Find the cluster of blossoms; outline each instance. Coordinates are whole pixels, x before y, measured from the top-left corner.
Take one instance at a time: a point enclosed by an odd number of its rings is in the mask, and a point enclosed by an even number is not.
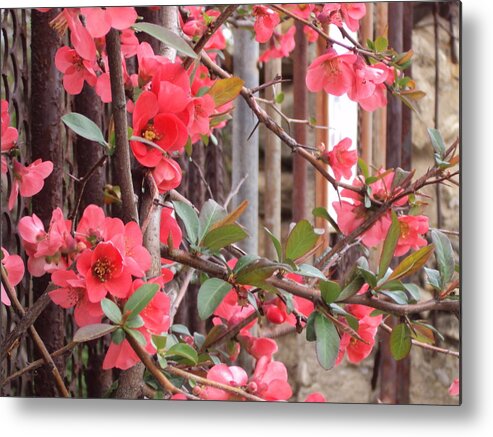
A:
[[[19,231],[28,259],[28,271],[35,277],[50,273],[52,282],[57,288],[49,292],[50,298],[57,304],[64,308],[74,308],[75,323],[80,327],[101,322],[103,315],[101,301],[107,296],[122,304],[145,282],[145,272],[151,267],[151,256],[144,246],[142,233],[137,223],[131,222],[125,224],[118,218],[106,217],[102,208],[90,204],[84,211],[73,234],[71,221],[64,219],[62,211],[58,207],[53,213],[49,228],[45,230],[42,222],[35,214],[23,217],[19,223]],[[151,334],[160,335],[169,329],[169,297],[160,290],[141,313],[144,324],[139,330],[147,340],[147,350],[151,353],[156,352],[150,340]],[[140,360],[125,339],[121,344],[111,343],[103,364],[104,368],[117,367],[123,370],[132,366]],[[164,267],[161,275],[150,279],[146,282],[158,284],[161,288],[172,279],[173,273]],[[19,267],[12,268],[13,262],[9,256],[6,260],[8,273],[14,275],[19,271]]]
[[[345,188],[341,192],[341,199],[332,203],[337,216],[339,228],[344,235],[348,235],[362,224],[372,214],[372,208],[366,206],[363,194]],[[417,249],[428,244],[423,235],[429,231],[429,222],[428,217],[421,215],[401,215],[398,217],[401,232],[394,255],[399,256],[405,255],[410,249]],[[378,203],[383,203],[400,194],[402,189],[393,185],[395,175],[393,171],[380,172],[377,176],[377,180],[369,184],[371,194],[370,201]],[[391,212],[387,211],[366,231],[361,236],[361,242],[371,249],[384,241],[392,222]],[[408,196],[404,196],[393,203],[395,207],[403,207],[408,204]],[[362,182],[356,178],[353,182],[353,187],[363,186]]]
[[[8,209],[12,210],[16,203],[19,193],[23,197],[31,197],[40,192],[44,185],[44,180],[53,172],[53,163],[50,161],[44,161],[38,159],[28,165],[21,164],[18,160],[19,151],[17,147],[18,135],[18,130],[10,125],[10,116],[8,112],[8,102],[5,100],[1,100],[1,138],[0,142],[1,146],[1,171],[2,177],[10,171],[11,177],[11,189],[8,201]]]

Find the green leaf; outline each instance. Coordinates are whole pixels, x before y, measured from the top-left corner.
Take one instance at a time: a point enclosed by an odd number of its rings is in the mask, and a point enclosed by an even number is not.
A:
[[[368,166],[365,161],[361,158],[358,158],[358,166],[360,169],[361,173],[365,178],[366,179],[370,176]]]
[[[282,253],[282,247],[280,242],[278,238],[266,227],[264,227],[265,232],[266,231],[272,242],[276,251],[278,259],[276,259],[280,262],[284,261],[283,260]]]
[[[325,281],[326,280],[326,276],[317,268],[311,265],[307,264],[302,264],[298,266],[298,270],[296,270],[296,273],[302,276],[312,277],[320,279]]]
[[[285,96],[284,92],[281,92],[275,95],[275,103],[280,104],[282,104],[284,100]]]
[[[189,240],[191,244],[197,244],[198,240],[199,228],[199,219],[197,214],[193,208],[188,204],[184,202],[178,201],[174,201],[173,204],[176,213],[183,223]]]
[[[114,302],[107,298],[104,298],[101,302],[101,307],[103,311],[107,318],[113,322],[113,323],[118,324],[121,322],[122,316],[120,309]]]
[[[285,251],[286,258],[290,259],[294,261],[299,258],[300,258],[310,251],[314,247],[318,240],[319,236],[315,233],[312,225],[306,220],[301,220],[294,226],[287,239]]]
[[[439,131],[433,128],[428,128],[428,133],[430,137],[432,144],[433,148],[440,158],[443,158],[445,154],[446,150],[446,148],[442,137]]]
[[[204,320],[210,317],[232,287],[229,283],[217,278],[212,278],[205,281],[201,286],[198,293],[197,302],[198,310],[200,318]]]
[[[244,268],[255,261],[260,258],[256,255],[245,255],[238,259],[238,260],[233,270],[234,274],[239,272]]]
[[[173,333],[181,335],[190,336],[191,336],[191,334],[187,326],[186,326],[182,324],[175,324],[170,327],[170,331]]]
[[[196,350],[187,344],[183,343],[177,343],[170,348],[166,353],[166,357],[177,356],[185,359],[190,362],[194,364],[198,364],[198,355]]]
[[[381,290],[378,292],[388,297],[398,304],[400,305],[404,305],[408,303],[408,295],[403,291],[397,290],[395,291]]]
[[[132,329],[125,329],[126,334],[129,335],[135,339],[141,346],[145,347],[147,344],[146,338],[144,336],[140,331]]]
[[[388,280],[396,279],[400,279],[406,276],[408,276],[420,270],[425,264],[434,250],[434,245],[429,245],[424,247],[413,253],[404,259],[395,269],[390,276]]]
[[[390,339],[390,349],[392,357],[396,360],[401,360],[409,354],[412,344],[410,331],[407,325],[402,323],[394,327],[391,334]]]
[[[374,43],[374,47],[377,52],[381,52],[386,50],[388,47],[388,41],[385,37],[381,36],[378,36],[375,41]]]
[[[212,225],[225,217],[226,217],[227,213],[223,207],[213,200],[209,199],[203,206],[199,216],[199,234],[198,242],[200,243],[209,230]]]
[[[390,227],[384,242],[380,259],[377,279],[381,279],[385,274],[391,262],[394,255],[395,249],[401,234],[401,229],[399,221],[394,211],[392,211],[392,223]]]
[[[112,342],[118,345],[122,343],[125,338],[125,331],[121,328],[117,328],[113,333],[111,338]]]
[[[185,55],[192,58],[197,58],[197,55],[184,39],[179,36],[173,32],[161,26],[155,24],[149,23],[140,22],[133,25],[132,27],[136,32],[142,31],[157,39],[162,42],[167,46],[175,49]]]
[[[118,328],[113,325],[101,323],[95,324],[87,325],[77,330],[73,338],[73,342],[81,343],[97,339],[103,336],[116,330]]]
[[[125,323],[125,327],[130,328],[139,328],[143,326],[144,326],[144,320],[138,315],[126,321],[128,322]]]
[[[433,288],[440,291],[441,289],[441,283],[440,272],[437,270],[425,267],[424,269],[426,273],[428,282]]]
[[[354,330],[357,331],[359,328],[359,321],[356,317],[349,313],[340,306],[334,303],[333,302],[330,306],[330,307],[334,314],[336,314],[341,315],[345,317],[347,321],[349,326]]]
[[[334,302],[338,297],[341,291],[341,289],[338,283],[333,281],[327,280],[323,280],[319,284],[321,295],[325,303],[328,305]]]
[[[327,370],[333,367],[338,356],[340,339],[334,324],[323,315],[317,312],[314,321],[314,327],[316,338],[316,349],[318,361],[323,368]]]
[[[209,93],[214,100],[216,107],[221,106],[235,99],[240,93],[244,84],[244,81],[238,77],[233,76],[228,78],[215,80],[216,81],[209,91]]]
[[[126,303],[124,307],[124,314],[130,313],[128,318],[131,319],[140,313],[147,305],[153,298],[159,290],[159,284],[147,283],[139,287],[130,297]]]
[[[283,264],[274,263],[264,258],[260,258],[242,269],[236,276],[236,282],[240,284],[246,285],[250,284],[251,285],[263,281],[272,276],[274,272],[278,270],[285,265]]]
[[[152,341],[155,347],[158,351],[164,350],[166,346],[167,340],[167,336],[163,335],[164,336],[152,335]]]
[[[244,229],[238,224],[228,224],[223,226],[216,228],[207,233],[202,241],[202,245],[206,247],[210,250],[214,252],[227,246],[242,240],[248,236]]]
[[[406,293],[408,294],[409,300],[412,303],[417,303],[420,299],[420,287],[415,284],[410,283],[406,283],[402,285],[404,285]]]
[[[307,320],[305,329],[306,333],[306,340],[310,342],[316,341],[316,337],[314,324],[315,318],[318,313],[315,311],[310,314],[310,315]]]
[[[377,279],[374,273],[368,270],[363,268],[359,268],[358,271],[365,281],[372,289],[376,287],[377,285]]]
[[[68,113],[61,118],[64,124],[80,136],[87,139],[98,143],[105,147],[109,147],[105,139],[103,134],[100,129],[93,121],[81,114],[75,113]]]
[[[441,232],[435,229],[431,230],[431,237],[435,247],[435,254],[441,276],[441,284],[443,288],[450,282],[454,274],[455,262],[452,246],[447,236]]]
[[[331,224],[333,228],[339,232],[339,228],[337,224],[334,220],[329,214],[326,208],[322,207],[317,207],[312,210],[312,215],[315,217],[321,218],[326,220],[327,221]]]
[[[342,301],[356,294],[361,288],[365,282],[363,278],[359,275],[358,275],[350,282],[346,286],[341,292],[338,297],[336,301]]]

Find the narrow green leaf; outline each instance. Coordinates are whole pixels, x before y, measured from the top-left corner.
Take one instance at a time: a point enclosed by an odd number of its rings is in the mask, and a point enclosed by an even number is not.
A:
[[[307,320],[306,327],[305,326],[306,336],[306,340],[310,342],[316,341],[316,337],[314,324],[315,318],[318,313],[315,311],[310,314],[310,315]]]
[[[122,343],[125,339],[125,331],[121,328],[117,328],[112,334],[111,341],[116,344],[118,345]]]
[[[326,276],[317,268],[311,265],[307,264],[302,264],[298,266],[298,270],[296,270],[296,273],[302,276],[312,277],[320,279],[325,281],[326,280]]]
[[[328,305],[334,302],[338,297],[341,291],[341,289],[338,283],[333,281],[327,280],[322,280],[319,284],[321,295],[325,303]]]
[[[145,347],[147,344],[146,338],[144,336],[140,331],[133,329],[125,329],[126,334],[129,335],[135,339],[141,346]]]
[[[342,301],[356,294],[361,288],[365,282],[363,278],[359,275],[358,275],[342,290],[337,299],[337,301]]]
[[[276,259],[280,262],[284,261],[283,260],[282,253],[282,247],[280,242],[278,238],[266,227],[264,227],[265,232],[266,231],[272,242],[276,251],[278,259]]]
[[[234,273],[237,273],[241,271],[241,270],[255,261],[260,258],[256,255],[246,255],[240,258],[239,258],[233,270]]]
[[[216,80],[214,84],[209,91],[209,93],[214,100],[216,107],[221,106],[235,99],[240,93],[245,82],[239,77],[232,76],[232,77],[221,79]]]
[[[390,227],[384,242],[380,259],[377,279],[381,279],[385,274],[392,260],[399,239],[401,234],[401,230],[399,221],[394,211],[392,211],[392,223]]]
[[[400,305],[404,305],[410,302],[408,300],[408,295],[403,291],[398,290],[394,291],[383,290],[379,290],[379,293],[383,294],[391,299],[396,303]]]
[[[319,236],[315,233],[312,225],[306,220],[301,220],[294,226],[287,239],[285,251],[286,258],[290,259],[294,261],[299,258],[300,258],[310,251],[314,247],[318,240]]]
[[[283,264],[274,263],[264,258],[260,258],[242,269],[238,273],[236,276],[236,281],[240,284],[249,285],[253,285],[253,283],[257,283],[260,281],[264,281],[268,278],[272,276],[274,272],[278,270],[284,266]]]
[[[188,327],[182,324],[175,324],[170,327],[170,331],[175,334],[183,335],[187,336],[191,336],[191,334]]]
[[[95,324],[87,325],[77,330],[73,338],[73,342],[81,343],[97,339],[116,330],[118,328],[113,325],[101,323]]]
[[[147,283],[139,287],[130,297],[126,303],[124,307],[124,314],[130,313],[128,318],[131,319],[140,313],[147,305],[153,298],[159,289],[159,284]]]
[[[219,250],[229,245],[245,239],[248,235],[245,231],[240,225],[236,224],[229,224],[216,228],[208,232],[203,239],[202,244],[205,247],[214,252]]]
[[[374,47],[377,52],[381,52],[386,50],[388,47],[388,41],[385,37],[381,36],[378,36],[375,41],[374,43]]]
[[[167,340],[167,336],[163,335],[164,336],[152,335],[152,341],[155,347],[158,351],[164,350],[166,346]]]
[[[217,278],[212,278],[205,281],[201,286],[198,293],[197,302],[198,310],[200,318],[204,320],[210,317],[232,287],[229,283]]]
[[[408,276],[420,270],[425,264],[431,255],[434,249],[434,245],[429,245],[424,247],[413,253],[407,257],[398,265],[390,276],[388,280],[396,279],[400,279],[406,276]]]
[[[406,283],[402,285],[404,285],[406,293],[408,294],[409,300],[412,303],[417,303],[420,299],[420,287],[415,284],[410,283]]]
[[[139,328],[143,326],[144,326],[144,320],[138,315],[136,315],[136,316],[130,319],[125,323],[125,327],[130,328]]]
[[[443,158],[445,154],[446,149],[445,144],[441,135],[439,131],[433,128],[428,128],[428,133],[430,137],[434,151],[438,154],[439,158]]]
[[[223,207],[213,200],[209,199],[203,206],[199,216],[199,233],[198,242],[200,243],[209,230],[212,225],[227,216],[227,213]]]
[[[392,357],[396,360],[401,360],[409,354],[412,344],[410,331],[407,325],[402,323],[393,328],[390,338],[390,349]]]
[[[133,25],[132,27],[136,32],[142,31],[157,39],[165,44],[165,45],[175,49],[185,55],[192,58],[197,58],[197,54],[193,50],[183,38],[171,31],[161,26],[155,24],[149,23],[140,22]]]
[[[453,250],[450,241],[446,235],[434,228],[431,232],[432,240],[435,246],[435,254],[438,265],[438,269],[441,275],[441,284],[443,289],[451,280],[454,273],[455,263]]]
[[[439,291],[441,290],[441,278],[440,273],[438,270],[425,267],[424,269],[426,273],[428,283],[435,289]]]
[[[190,243],[195,245],[198,241],[199,225],[199,218],[196,212],[191,206],[184,202],[178,201],[174,201],[173,204],[176,213],[183,223],[184,224],[188,239]]]
[[[93,121],[81,114],[75,113],[68,113],[61,118],[64,124],[80,136],[87,139],[98,143],[105,147],[109,147],[105,139],[103,134],[100,129]]]
[[[194,364],[198,364],[198,355],[196,350],[187,344],[183,343],[177,343],[170,348],[166,353],[166,357],[177,356],[185,359],[190,362]]]
[[[337,331],[333,323],[320,313],[316,313],[314,321],[314,327],[316,338],[316,345],[317,359],[322,367],[327,370],[333,367],[338,356],[340,339]]]
[[[101,302],[101,307],[103,311],[107,318],[113,322],[113,323],[118,324],[120,323],[122,318],[122,314],[118,306],[112,301],[110,299],[104,298]]]

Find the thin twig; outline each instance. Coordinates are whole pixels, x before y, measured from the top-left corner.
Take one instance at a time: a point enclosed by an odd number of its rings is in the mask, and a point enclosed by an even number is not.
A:
[[[226,199],[223,206],[226,210],[230,202],[238,193],[241,187],[248,177],[248,173],[246,173],[244,177],[239,181],[236,187],[232,190],[231,190]]]
[[[34,343],[42,356],[45,363],[49,366],[55,381],[58,390],[61,396],[68,398],[70,395],[65,385],[58,369],[56,366],[45,345],[34,326],[30,326],[29,331]],[[15,291],[8,278],[6,271],[2,264],[1,269],[1,277],[6,291],[17,313],[22,317],[26,316],[26,311],[18,299]]]
[[[194,273],[194,269],[187,268],[187,272],[179,290],[176,298],[172,305],[170,312],[170,325],[172,325],[174,317],[188,289],[189,285]]]

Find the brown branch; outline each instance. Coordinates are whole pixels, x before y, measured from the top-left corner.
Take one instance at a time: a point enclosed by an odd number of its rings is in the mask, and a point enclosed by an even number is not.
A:
[[[12,347],[18,338],[22,336],[34,323],[46,307],[50,304],[51,300],[46,292],[26,311],[25,316],[18,322],[14,330],[9,333],[9,334],[2,344],[0,350],[0,363],[9,354]]]
[[[0,384],[0,386],[3,386],[9,382],[21,376],[26,373],[37,369],[45,364],[43,357],[31,363],[25,367],[19,370],[5,378]],[[66,345],[51,354],[51,358],[55,358],[64,354],[72,350],[79,343],[72,341]]]
[[[246,326],[258,317],[258,313],[254,312],[248,316],[237,324],[233,326],[211,343],[211,344],[207,345],[207,349],[219,346],[219,345],[228,341],[236,337],[237,334]]]
[[[460,356],[459,352],[450,350],[448,349],[442,348],[425,343],[419,341],[414,339],[411,339],[412,344],[421,348],[429,350],[447,355],[456,356],[454,357],[460,358]],[[392,333],[392,328],[384,323],[380,323],[380,327],[390,334]]]
[[[195,53],[198,54],[204,49],[207,43],[214,34],[227,20],[235,11],[239,5],[230,5],[225,8],[221,13],[207,28],[204,33],[193,48]],[[183,65],[186,71],[193,63],[193,58],[187,58]]]
[[[132,221],[138,222],[138,214],[133,185],[131,170],[131,160],[128,139],[128,130],[127,121],[126,102],[122,69],[122,63],[120,43],[120,35],[118,31],[112,28],[106,36],[106,45],[111,83],[112,105],[112,110],[115,127],[115,139],[116,149],[114,155],[115,175],[121,190],[122,200],[122,217],[125,223]]]
[[[341,302],[343,304],[356,303],[368,306],[388,312],[397,315],[405,315],[417,313],[424,311],[434,311],[438,310],[452,312],[458,312],[460,308],[459,301],[436,301],[432,300],[416,304],[402,305],[394,303],[384,299],[376,299],[361,295],[362,296],[353,296]],[[226,269],[207,260],[178,249],[170,250],[167,246],[162,246],[162,256],[166,258],[194,268],[210,275],[224,280],[228,282],[229,278]],[[271,277],[265,281],[277,288],[284,290],[294,295],[310,300],[315,304],[320,303],[321,299],[321,295],[318,289],[304,285],[285,279],[281,279],[277,277]]]
[[[58,369],[48,351],[43,341],[36,330],[33,326],[29,326],[29,331],[35,345],[42,356],[44,361],[50,368],[58,390],[61,396],[68,398],[70,395],[65,385]],[[7,293],[17,313],[22,317],[26,317],[26,311],[18,299],[15,291],[8,278],[5,268],[1,265],[1,278]]]
[[[174,367],[167,367],[166,370],[167,372],[184,378],[188,380],[192,380],[198,383],[219,389],[223,390],[241,398],[244,398],[248,400],[253,401],[264,402],[265,400],[259,397],[249,393],[239,388],[227,385],[205,378],[199,376]]]

